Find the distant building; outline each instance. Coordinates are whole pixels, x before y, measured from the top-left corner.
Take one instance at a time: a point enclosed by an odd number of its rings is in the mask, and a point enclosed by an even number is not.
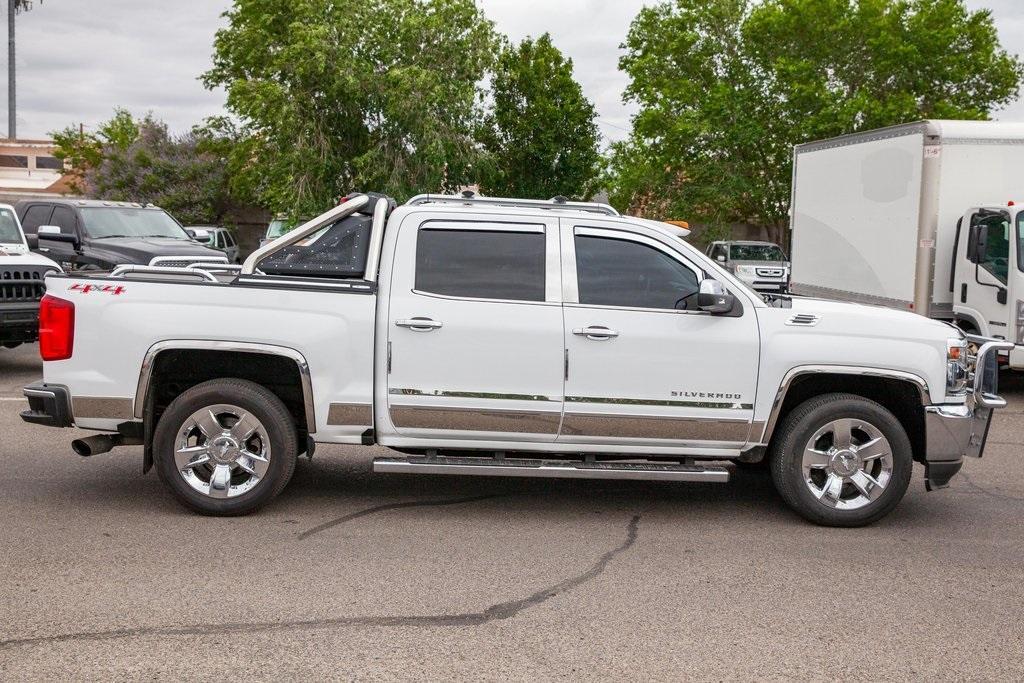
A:
[[[28,197],[55,197],[73,194],[62,162],[54,156],[55,145],[51,140],[8,140],[0,140],[0,201],[9,202]]]

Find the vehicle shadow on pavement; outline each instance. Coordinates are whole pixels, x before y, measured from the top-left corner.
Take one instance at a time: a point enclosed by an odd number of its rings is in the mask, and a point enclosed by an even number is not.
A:
[[[303,510],[323,519],[299,531],[300,540],[371,514],[416,507],[434,508],[432,515],[444,514],[442,509],[495,500],[494,507],[521,510],[540,506],[547,510],[585,506],[596,511],[650,508],[669,504],[681,514],[746,511],[757,516],[787,514],[766,472],[735,471],[728,484],[676,483],[633,481],[616,481],[375,474],[369,471],[368,462],[344,458],[320,458],[310,462],[302,462],[289,486],[278,500],[278,506],[302,506]],[[328,513],[337,503],[344,509],[334,518]]]

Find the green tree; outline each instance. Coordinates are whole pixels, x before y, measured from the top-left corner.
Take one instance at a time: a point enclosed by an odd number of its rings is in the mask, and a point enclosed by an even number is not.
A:
[[[774,241],[781,241],[788,221],[792,144],[925,118],[983,119],[1017,97],[1024,69],[1020,61],[1001,49],[989,11],[968,12],[961,0],[692,0],[676,0],[643,9],[631,25],[620,66],[632,79],[624,98],[639,105],[631,137],[615,147],[610,167],[614,203],[656,217],[681,217],[720,228],[732,222],[750,222],[765,227]]]
[[[372,189],[404,198],[417,191],[446,189],[473,179],[481,151],[473,136],[481,118],[481,91],[477,85],[493,62],[497,44],[493,29],[472,0],[354,0],[326,3],[321,0],[238,0],[226,14],[228,26],[217,33],[213,68],[203,76],[206,86],[226,88],[228,109],[241,121],[242,140],[232,153],[233,183],[242,194],[257,198],[269,209],[300,214],[321,211],[353,188]]]
[[[137,120],[126,110],[118,109],[113,118],[99,126],[95,133],[84,133],[80,126],[72,126],[52,134],[57,147],[55,154],[58,158],[71,161],[76,190],[87,195],[110,200],[152,203],[161,206],[185,224],[218,224],[233,203],[228,186],[227,155],[231,153],[232,139],[227,135],[225,122],[217,120],[215,126],[196,127],[182,135],[171,135],[166,124],[150,115]]]
[[[544,198],[560,195],[584,199],[591,193],[600,169],[599,137],[594,106],[583,94],[581,85],[573,79],[573,66],[552,43],[549,35],[545,34],[534,40],[526,39],[517,46],[506,47],[499,56],[492,81],[493,108],[488,117],[482,137],[486,148],[491,152],[494,171],[483,187],[491,195]]]

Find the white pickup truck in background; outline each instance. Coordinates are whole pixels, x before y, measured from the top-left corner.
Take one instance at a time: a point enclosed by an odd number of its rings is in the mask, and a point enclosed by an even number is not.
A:
[[[75,441],[76,452],[86,456],[126,444],[144,444],[144,468],[154,467],[175,496],[192,509],[209,514],[242,514],[264,505],[288,484],[298,455],[312,455],[317,443],[380,444],[395,452],[374,462],[375,471],[727,482],[729,461],[768,463],[781,496],[802,516],[817,523],[847,527],[869,523],[890,512],[907,490],[914,461],[923,464],[928,488],[944,487],[968,455],[981,456],[992,410],[1005,404],[995,393],[995,354],[1012,344],[977,338],[973,345],[952,325],[885,308],[759,295],[678,237],[677,227],[621,215],[603,204],[421,195],[402,206],[376,195],[352,195],[343,204],[257,251],[241,266],[174,268],[124,266],[108,274],[51,275],[43,305],[48,323],[41,333],[44,381],[26,388],[29,422],[105,432]]]
[[[1006,365],[1024,370],[1024,182],[1024,123],[933,120],[860,133],[796,146],[794,152],[794,179],[791,205],[792,251],[792,293],[884,305],[954,322],[968,333],[1008,340],[1016,345],[1006,356]]]
[[[22,344],[36,341],[38,334],[38,315],[40,303],[45,291],[45,278],[48,273],[61,272],[61,267],[55,262],[29,250],[38,246],[38,237],[25,235],[15,210],[10,204],[0,204],[0,347],[13,348]]]

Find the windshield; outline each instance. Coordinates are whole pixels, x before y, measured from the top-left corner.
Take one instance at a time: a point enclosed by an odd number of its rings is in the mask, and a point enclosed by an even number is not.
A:
[[[11,243],[22,244],[23,242],[22,237],[15,214],[9,209],[0,209],[0,243],[13,244]]]
[[[83,217],[86,236],[95,239],[114,237],[156,237],[189,240],[189,236],[184,230],[172,217],[162,210],[113,207],[80,208]]]
[[[730,260],[737,261],[786,261],[785,255],[778,246],[770,244],[735,244],[730,246]]]
[[[282,219],[275,219],[269,224],[265,239],[275,239],[281,236],[300,224],[302,221],[289,221]]]

